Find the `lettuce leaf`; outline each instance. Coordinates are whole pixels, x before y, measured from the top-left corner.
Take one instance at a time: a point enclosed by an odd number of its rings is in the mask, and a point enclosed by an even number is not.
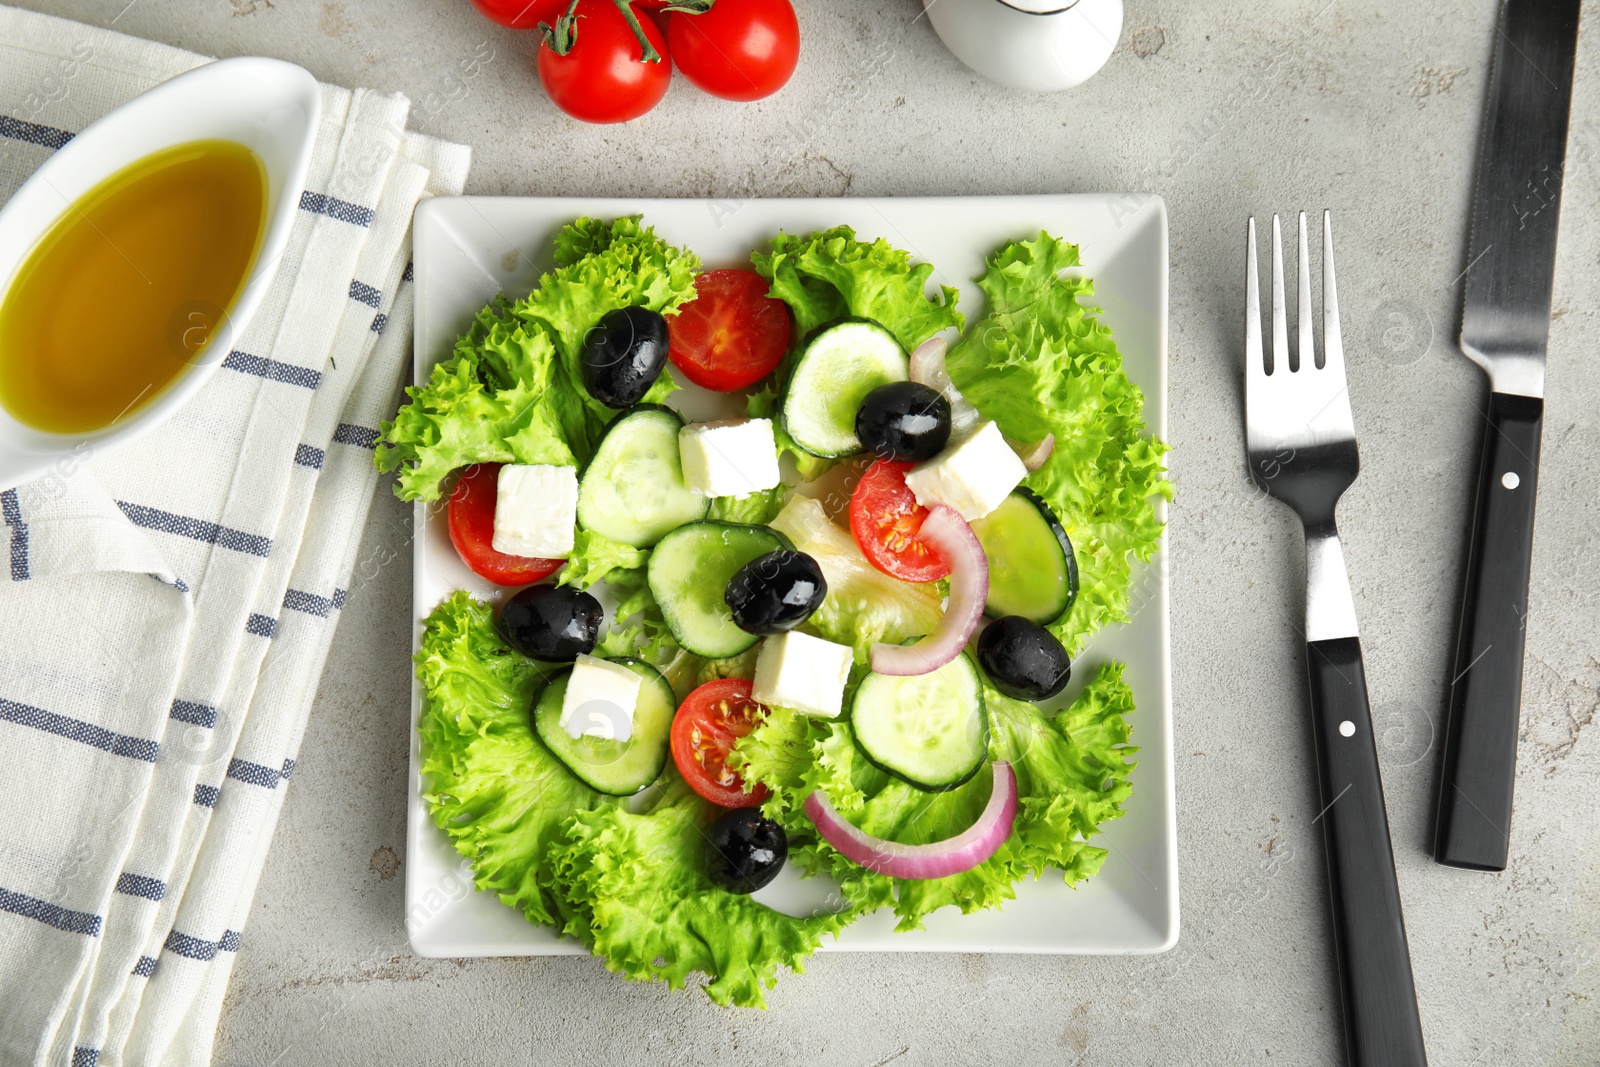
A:
[[[586,590],[605,579],[615,571],[641,569],[644,565],[649,552],[613,540],[599,533],[579,527],[575,534],[573,550],[557,576],[559,585],[575,585]]]
[[[639,980],[659,980],[678,990],[696,970],[710,977],[704,992],[717,1004],[765,1008],[765,990],[775,986],[779,967],[801,973],[804,959],[818,948],[823,934],[837,932],[856,916],[849,911],[795,918],[771,909],[745,895],[724,892],[711,884],[703,871],[704,826],[721,811],[693,794],[673,770],[668,770],[663,798],[646,814],[633,814],[619,807],[581,812],[570,821],[570,842],[551,851],[557,884],[570,914],[563,931],[583,940],[611,971]]]
[[[950,351],[947,362],[952,379],[964,394],[1011,438],[1034,442],[1053,432],[1057,444],[1049,462],[1024,482],[1050,504],[1071,536],[1080,569],[1080,593],[1070,613],[1049,627],[1074,656],[1089,636],[1108,623],[1127,621],[1133,563],[1154,557],[1163,527],[1155,515],[1152,497],[1171,498],[1172,486],[1164,477],[1165,444],[1144,435],[1143,392],[1128,379],[1112,335],[1078,300],[1094,292],[1090,280],[1060,276],[1079,262],[1077,247],[1042,232],[1036,240],[1011,243],[990,258],[979,286],[988,298],[988,310]]]
[[[796,494],[769,525],[790,539],[796,548],[816,559],[829,585],[822,604],[802,628],[828,640],[852,646],[857,663],[866,663],[871,646],[880,641],[895,643],[933,631],[942,617],[941,594],[932,583],[909,583],[894,578],[873,567],[860,552],[851,534],[834,524],[818,500]]]
[[[748,781],[760,781],[772,791],[763,812],[780,822],[788,833],[791,859],[809,873],[824,873],[836,878],[850,907],[861,912],[892,905],[899,930],[920,929],[927,914],[951,904],[965,913],[996,907],[1015,896],[1016,881],[1055,868],[1069,885],[1097,873],[1107,853],[1085,841],[1115,817],[1131,791],[1128,712],[1133,711],[1133,695],[1122,678],[1122,664],[1105,665],[1072,705],[1053,716],[985,687],[992,759],[1010,761],[1018,776],[1019,806],[1014,832],[993,857],[969,871],[945,878],[921,881],[890,878],[857,866],[820,839],[800,808],[804,798],[822,788],[841,813],[870,834],[905,843],[927,843],[958,835],[975,821],[988,800],[993,777],[982,771],[965,785],[942,794],[921,791],[872,767],[858,751],[848,721],[816,719],[776,707],[756,730],[739,742],[729,761]]]
[[[839,226],[800,237],[781,232],[773,241],[771,252],[751,255],[756,270],[773,283],[769,294],[790,305],[800,339],[821,324],[846,315],[873,319],[889,329],[908,353],[923,341],[945,329],[961,327],[965,319],[955,308],[958,292],[950,286],[939,286],[934,297],[927,296],[928,283],[935,267],[930,263],[912,264],[909,254],[880,239],[870,243],[859,241],[850,226]]]
[[[718,497],[713,499],[707,517],[710,520],[760,525],[768,524],[779,512],[793,487],[781,483],[770,490],[753,492],[743,497]]]
[[[588,395],[582,384],[580,354],[583,336],[608,311],[638,303],[667,314],[693,296],[693,273],[700,264],[694,253],[668,245],[633,216],[607,222],[581,217],[555,237],[557,269],[541,277],[538,288],[520,301],[498,299],[479,314],[445,361],[435,366],[426,385],[407,387],[408,401],[391,421],[383,422],[374,461],[380,471],[399,470],[396,493],[403,499],[436,500],[449,473],[481,461],[581,465],[588,460],[606,424],[616,413]],[[657,403],[679,387],[670,373],[664,373],[644,399]]]
[[[461,854],[473,862],[476,884],[540,925],[564,922],[567,906],[554,892],[549,848],[565,839],[564,822],[575,813],[617,807],[618,801],[589,789],[568,772],[533,735],[527,713],[544,679],[539,666],[507,647],[495,629],[491,607],[459,590],[430,613],[415,661],[425,697],[419,726],[425,799],[431,815]]]

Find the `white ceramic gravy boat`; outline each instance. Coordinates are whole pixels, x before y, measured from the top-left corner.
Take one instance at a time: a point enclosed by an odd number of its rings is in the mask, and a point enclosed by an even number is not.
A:
[[[0,406],[0,490],[42,476],[59,463],[78,460],[132,439],[159,425],[199,390],[254,314],[269,289],[293,228],[313,151],[321,110],[320,92],[314,77],[296,65],[264,58],[234,58],[207,64],[162,83],[91,124],[48,159],[0,210],[0,294],[4,294],[36,243],[74,202],[100,182],[147,155],[175,145],[202,139],[229,139],[251,148],[261,159],[267,176],[266,215],[261,245],[250,276],[229,313],[227,323],[160,394],[141,409],[104,429],[84,434],[47,434],[19,422]],[[99,328],[116,329],[116,323],[100,323]]]
[[[1038,91],[1053,91],[1074,87],[1096,73],[1112,54],[1121,31],[1123,16],[1122,0],[923,0],[928,20],[945,44],[958,59],[985,77],[1009,87]]]

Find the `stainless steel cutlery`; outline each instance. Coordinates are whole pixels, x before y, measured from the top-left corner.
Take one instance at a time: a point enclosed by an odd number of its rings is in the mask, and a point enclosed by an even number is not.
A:
[[[1294,510],[1304,524],[1307,555],[1306,652],[1322,811],[1316,817],[1324,836],[1348,1057],[1352,1067],[1412,1067],[1426,1063],[1370,713],[1358,627],[1335,516],[1337,501],[1358,475],[1359,458],[1347,387],[1336,287],[1331,219],[1324,213],[1322,230],[1323,344],[1320,359],[1314,343],[1306,220],[1299,216],[1297,345],[1289,346],[1281,233],[1276,215],[1272,227],[1272,346],[1263,348],[1255,219],[1249,221],[1247,244],[1246,394],[1247,450],[1251,474],[1262,489]]]

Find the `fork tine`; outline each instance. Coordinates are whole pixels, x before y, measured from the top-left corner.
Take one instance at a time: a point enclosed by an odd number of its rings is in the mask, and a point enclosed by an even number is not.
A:
[[[1273,220],[1272,276],[1273,291],[1272,296],[1272,367],[1285,366],[1291,371],[1297,369],[1290,361],[1287,334],[1281,229],[1278,215],[1274,213]]]
[[[1325,209],[1323,223],[1323,298],[1324,368],[1337,372],[1342,379],[1346,373],[1345,368],[1335,274],[1333,242],[1331,226],[1331,213]]]
[[[1255,220],[1253,216],[1248,220],[1247,237],[1247,295],[1246,350],[1247,378],[1271,372],[1270,367],[1266,364],[1263,352],[1261,328],[1261,316]]]
[[[1306,213],[1302,210],[1299,214],[1298,254],[1298,312],[1297,316],[1298,350],[1295,369],[1306,369],[1321,365],[1316,362],[1314,346],[1313,316],[1311,301]]]

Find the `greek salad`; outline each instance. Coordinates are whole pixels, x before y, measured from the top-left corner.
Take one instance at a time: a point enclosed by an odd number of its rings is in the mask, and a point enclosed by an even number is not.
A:
[[[682,987],[698,971],[714,1002],[761,1007],[781,968],[798,971],[822,938],[883,907],[911,930],[939,907],[997,908],[1020,879],[1054,870],[1070,884],[1095,874],[1107,854],[1089,841],[1130,796],[1132,695],[1117,663],[1104,664],[1064,709],[1043,710],[1069,683],[1073,658],[1100,627],[1126,619],[1132,568],[1159,547],[1154,498],[1170,496],[1161,443],[1145,435],[1141,391],[1126,378],[1111,331],[1094,317],[1074,246],[1044,232],[995,250],[981,279],[983,317],[968,324],[949,286],[929,287],[933,266],[842,226],[801,236],[778,232],[746,269],[705,271],[692,251],[667,244],[637,217],[575,220],[555,237],[555,266],[525,298],[490,303],[383,430],[376,460],[404,499],[442,502],[455,550],[478,576],[515,590],[497,607],[458,590],[427,617],[416,662],[424,698],[419,725],[425,797],[434,820],[473,866],[478,888],[584,944],[614,972]],[[786,865],[837,882],[836,907],[790,916],[752,898]],[[742,401],[741,418],[688,422],[672,401],[680,380]]]

